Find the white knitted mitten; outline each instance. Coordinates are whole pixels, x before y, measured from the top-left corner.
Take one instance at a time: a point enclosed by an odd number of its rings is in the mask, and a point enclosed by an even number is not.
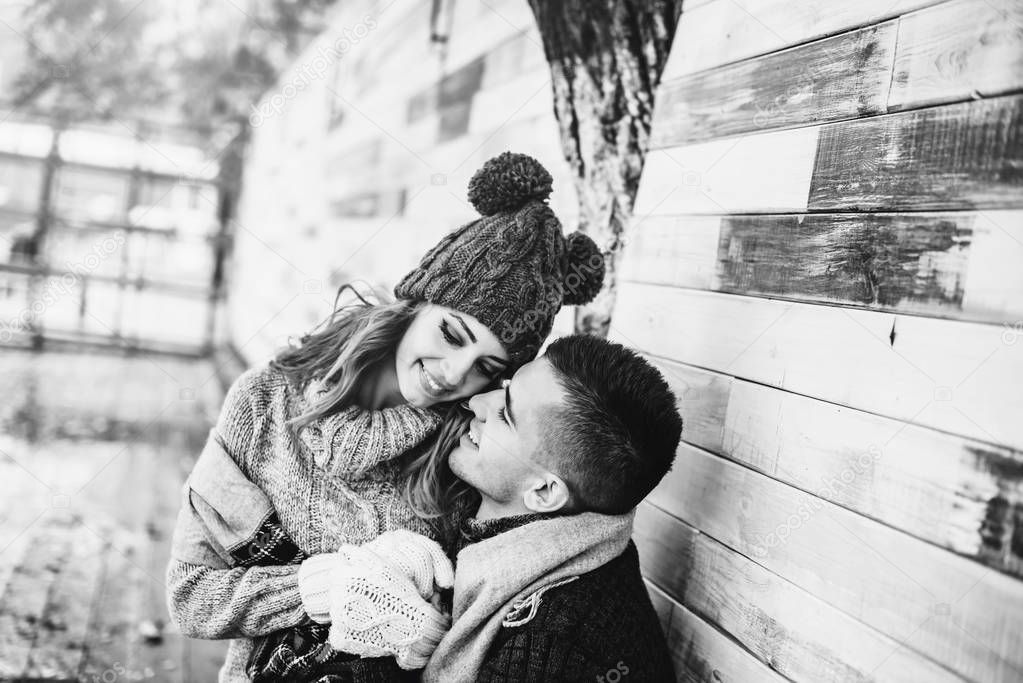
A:
[[[338,551],[347,561],[336,564],[331,573],[329,643],[337,650],[364,656],[394,656],[402,669],[422,669],[450,625],[450,617],[436,609],[428,600],[433,596],[435,583],[444,588],[453,586],[453,567],[436,542],[408,531],[391,531],[360,547],[345,545]]]
[[[383,560],[391,564],[412,580],[422,597],[427,600],[431,598],[437,588],[452,588],[454,581],[454,567],[438,543],[420,534],[404,529],[395,529],[384,533],[360,547],[371,550]]]

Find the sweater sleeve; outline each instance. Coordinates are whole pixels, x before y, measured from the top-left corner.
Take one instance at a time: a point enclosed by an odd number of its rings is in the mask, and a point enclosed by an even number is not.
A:
[[[170,615],[184,636],[199,638],[254,637],[299,624],[305,617],[298,586],[298,565],[240,568],[229,568],[223,558],[223,549],[217,547],[207,535],[188,525],[188,516],[180,513],[175,529],[172,556],[166,572],[167,601]],[[229,388],[214,429],[231,457],[243,467],[253,438],[255,423],[252,399],[254,369],[242,374]]]
[[[211,639],[261,636],[302,623],[306,615],[298,589],[298,565],[221,569],[187,563],[172,559],[167,571],[168,604],[171,617],[186,637]]]

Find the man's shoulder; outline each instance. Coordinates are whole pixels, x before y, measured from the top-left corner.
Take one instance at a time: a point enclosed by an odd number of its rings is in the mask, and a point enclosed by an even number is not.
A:
[[[651,623],[659,628],[659,624],[648,595],[640,570],[637,549],[631,540],[625,550],[619,555],[601,566],[570,581],[546,590],[540,600],[542,606],[547,605],[542,614],[553,623],[558,623],[562,619],[568,622],[567,627],[575,627],[581,619],[596,627],[605,627],[616,630],[614,616],[626,614],[651,618]],[[593,617],[606,615],[613,618],[609,621],[592,621]],[[537,616],[542,615],[538,607]]]
[[[664,635],[643,581],[635,545],[631,541],[624,552],[605,564],[571,581],[554,586],[540,593],[534,614],[506,620],[490,657],[500,657],[502,649],[511,650],[524,643],[528,643],[530,652],[516,655],[546,660],[560,660],[573,670],[601,673],[616,667],[631,667],[633,671],[659,672],[671,666]]]
[[[515,613],[512,619],[506,619],[488,655],[484,668],[483,680],[524,681],[600,680],[600,677],[632,675],[635,680],[673,680],[674,676],[668,647],[642,578],[636,549],[631,540],[624,552],[605,564],[571,581],[553,585],[539,593],[535,610]]]

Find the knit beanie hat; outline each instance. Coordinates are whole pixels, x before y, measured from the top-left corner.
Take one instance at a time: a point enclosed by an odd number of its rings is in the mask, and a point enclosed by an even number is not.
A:
[[[482,216],[449,233],[396,285],[394,293],[400,299],[425,300],[473,316],[494,333],[505,347],[514,368],[534,358],[553,325],[553,319],[563,304],[574,305],[589,303],[601,288],[605,270],[603,258],[593,240],[579,231],[565,237],[561,224],[546,202],[552,190],[552,176],[536,159],[524,154],[505,152],[487,161],[470,179],[467,199]]]

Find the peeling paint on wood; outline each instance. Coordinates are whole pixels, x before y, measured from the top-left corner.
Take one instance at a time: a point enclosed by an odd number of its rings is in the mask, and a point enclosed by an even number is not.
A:
[[[1018,528],[1000,515],[997,551],[990,549],[992,534],[984,526],[990,514],[989,500],[995,496],[1023,504],[1023,453],[974,441],[871,414],[660,359],[650,359],[666,378],[678,400],[678,409],[685,422],[682,438],[688,443],[746,465],[786,483],[1003,572],[1023,578],[1019,554],[1009,551],[1008,533]]]
[[[962,309],[966,264],[972,238],[971,217],[940,216],[888,215],[864,220],[851,214],[826,216],[728,217],[723,220],[719,251],[720,291],[743,293],[788,294],[895,309],[904,303],[915,310],[950,308],[957,311]]]
[[[682,15],[673,48],[663,75],[665,80],[765,54],[851,29],[885,20],[921,7],[936,4],[942,0],[863,0],[853,3],[837,3],[832,0],[744,0],[740,3],[733,0],[713,0],[691,10],[686,8]]]
[[[756,564],[912,650],[929,658],[968,680],[1011,680],[1023,666],[1023,651],[1013,646],[1019,640],[1015,624],[1023,608],[1023,585],[1017,580],[793,488],[717,456],[683,445],[678,452],[674,466],[648,501],[720,543],[752,559]],[[777,584],[764,595],[779,599]],[[686,587],[700,582],[695,576]],[[964,639],[963,630],[974,636]]]
[[[1023,376],[1023,344],[1006,344],[1004,327],[899,314],[895,346],[888,341],[895,314],[624,282],[620,285],[612,338],[651,354],[866,411],[1017,449],[1023,449],[1023,395],[1017,390],[1018,378]]]
[[[939,102],[994,96],[1023,88],[1023,5],[1017,0],[960,0],[906,15],[899,21],[898,48],[888,106],[893,110],[917,107]]]
[[[981,208],[1023,208],[1023,96],[1010,96],[822,126],[810,188],[808,208],[813,211],[910,209],[915,210],[965,210]]]
[[[897,27],[893,21],[819,41],[757,59],[745,61],[664,83],[659,88],[652,128],[651,148],[667,147],[771,128],[781,128],[883,113],[887,97]]]
[[[953,683],[962,679],[922,655],[900,647],[899,643],[775,575],[748,558],[646,502],[637,511],[634,534],[643,567],[650,579],[669,596],[703,619],[734,637],[738,643],[780,674],[792,680],[819,683],[863,682],[883,680],[889,683]]]
[[[905,311],[947,318],[1013,324],[1023,317],[1023,211],[990,211],[986,212],[794,214],[720,216],[654,216],[638,222],[625,247],[621,277],[627,281],[748,294],[775,296],[801,301],[837,303],[881,310]]]

